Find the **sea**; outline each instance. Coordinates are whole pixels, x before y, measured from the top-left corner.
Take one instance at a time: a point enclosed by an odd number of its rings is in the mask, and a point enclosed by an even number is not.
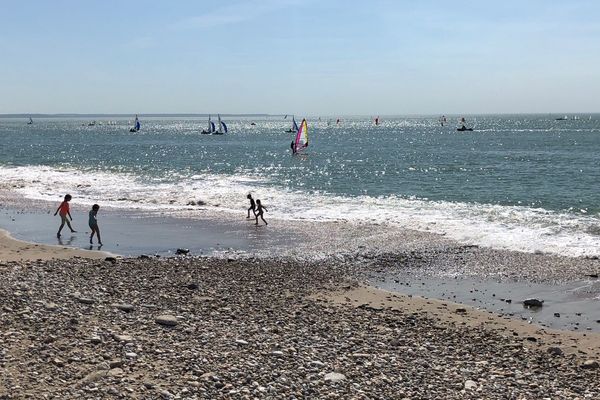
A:
[[[457,132],[458,116],[449,116],[445,126],[441,126],[438,116],[381,116],[378,127],[371,116],[307,116],[309,145],[305,151],[292,157],[290,146],[294,134],[286,132],[291,126],[291,116],[222,116],[230,131],[223,135],[204,135],[200,132],[207,127],[207,117],[163,117],[141,116],[141,131],[130,133],[133,117],[112,116],[35,118],[30,125],[27,118],[0,118],[0,188],[16,192],[26,199],[58,202],[67,192],[73,196],[73,204],[99,204],[103,207],[194,219],[209,210],[217,216],[245,212],[248,192],[263,202],[271,219],[356,224],[371,224],[439,233],[463,243],[517,251],[551,253],[569,256],[600,256],[600,114],[570,115],[567,120],[556,120],[557,115],[466,115],[467,125],[476,128],[471,132]]]

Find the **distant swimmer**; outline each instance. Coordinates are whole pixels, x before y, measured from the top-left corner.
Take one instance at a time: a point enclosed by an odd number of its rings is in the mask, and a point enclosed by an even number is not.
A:
[[[260,217],[265,224],[266,225],[268,225],[267,221],[264,219],[263,214],[263,209],[265,213],[266,212],[269,211],[265,208],[267,207],[262,206],[261,202],[258,198],[256,201],[257,210],[256,215],[256,221],[255,225],[258,225],[258,218]]]
[[[98,225],[97,218],[97,214],[99,210],[100,206],[98,204],[94,204],[91,209],[89,213],[89,219],[88,224],[91,230],[90,240],[90,244],[93,244],[93,238],[95,233],[97,235],[98,245],[101,246],[103,245],[101,240],[100,231]]]
[[[248,194],[247,196],[247,200],[248,198],[250,202],[250,206],[248,209],[248,214],[247,219],[251,218],[250,216],[250,212],[251,210],[255,218],[256,216],[256,205],[254,199],[253,199],[251,194]]]
[[[64,200],[59,206],[54,214],[55,217],[58,213],[61,218],[61,224],[59,228],[57,233],[57,237],[60,238],[61,236],[61,232],[65,224],[65,222],[73,234],[76,232],[72,227],[69,218],[72,222],[72,217],[70,213],[70,208],[69,203],[73,197],[69,194],[65,195]]]

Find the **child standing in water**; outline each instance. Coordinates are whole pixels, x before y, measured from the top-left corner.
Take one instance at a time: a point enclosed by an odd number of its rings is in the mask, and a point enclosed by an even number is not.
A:
[[[102,246],[101,238],[99,229],[97,221],[97,213],[99,209],[99,205],[98,204],[94,204],[89,212],[89,226],[91,230],[90,240],[90,244],[92,244],[92,240],[95,233],[97,236],[99,246]]]
[[[254,199],[253,199],[251,194],[248,194],[246,198],[250,200],[250,206],[248,209],[248,215],[247,217],[249,220],[250,216],[250,212],[251,210],[256,218],[256,207]]]
[[[65,224],[65,222],[73,234],[76,232],[72,227],[69,218],[72,222],[72,217],[70,213],[69,201],[73,198],[70,194],[64,196],[64,200],[57,209],[53,216],[59,214],[61,218],[61,224],[57,233],[57,237],[60,238],[62,230]]]
[[[266,221],[263,216],[263,209],[265,212],[269,211],[265,208],[267,207],[262,206],[261,202],[258,198],[256,201],[257,208],[256,217],[256,221],[255,225],[258,225],[258,218],[260,217],[267,226],[268,224]]]

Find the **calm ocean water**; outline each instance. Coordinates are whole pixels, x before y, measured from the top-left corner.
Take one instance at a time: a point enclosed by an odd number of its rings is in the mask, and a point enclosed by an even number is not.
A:
[[[291,122],[280,117],[226,118],[230,132],[222,137],[198,134],[207,125],[204,118],[141,118],[142,131],[130,134],[131,120],[103,117],[103,125],[88,126],[85,119],[38,119],[30,126],[23,119],[0,119],[0,184],[31,198],[58,201],[67,192],[74,196],[74,204],[98,203],[107,206],[184,214],[191,218],[205,211],[189,206],[189,202],[201,200],[215,212],[238,212],[246,207],[245,195],[250,191],[263,200],[271,217],[389,225],[438,232],[467,243],[529,251],[546,251],[569,255],[600,255],[600,115],[580,115],[578,120],[555,121],[555,116],[531,115],[470,117],[477,130],[473,132],[456,132],[456,116],[443,128],[434,117],[383,117],[379,127],[367,117],[344,118],[339,126],[333,118],[309,118],[309,150],[296,158],[290,155],[291,133],[285,133]]]

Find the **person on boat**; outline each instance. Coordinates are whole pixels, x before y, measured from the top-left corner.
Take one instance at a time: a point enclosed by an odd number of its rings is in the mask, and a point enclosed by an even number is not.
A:
[[[72,227],[69,218],[72,222],[72,217],[70,213],[70,208],[69,203],[73,197],[69,194],[65,195],[64,200],[59,206],[54,214],[55,217],[58,213],[61,218],[61,224],[59,228],[57,233],[57,237],[60,238],[61,236],[61,232],[65,224],[65,222],[73,234],[76,232]]]
[[[89,213],[89,219],[88,224],[91,230],[90,240],[90,244],[93,244],[92,241],[95,233],[97,235],[98,245],[102,247],[102,243],[99,229],[97,219],[97,214],[100,208],[98,204],[94,204],[91,209]]]
[[[254,199],[253,199],[251,194],[248,194],[247,196],[247,200],[248,198],[250,202],[250,206],[248,209],[248,214],[247,219],[251,218],[250,215],[250,211],[252,211],[255,218],[256,216],[256,205]]]
[[[292,140],[291,145],[292,154],[293,156],[296,152],[295,142],[293,141]]]
[[[261,202],[258,198],[256,201],[257,212],[256,213],[256,221],[255,225],[258,225],[258,218],[260,217],[265,224],[266,225],[268,225],[267,221],[264,219],[263,214],[263,209],[265,213],[266,212],[269,211],[265,208],[267,207],[262,206]]]

